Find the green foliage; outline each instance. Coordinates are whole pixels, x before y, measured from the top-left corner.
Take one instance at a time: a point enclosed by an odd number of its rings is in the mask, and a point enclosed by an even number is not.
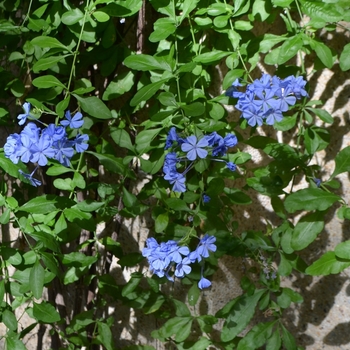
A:
[[[11,133],[18,133],[17,117],[24,102],[32,103],[31,122],[59,125],[67,110],[82,112],[85,121],[80,131],[89,136],[89,150],[73,156],[69,167],[50,159],[47,167],[41,167],[42,186],[38,191],[20,174],[32,172],[31,164],[10,161],[2,148],[0,155],[0,224],[14,227],[17,237],[4,238],[0,245],[1,280],[0,285],[0,320],[7,329],[3,337],[8,350],[26,349],[22,339],[38,324],[48,328],[61,347],[72,350],[83,348],[151,350],[153,346],[125,343],[120,332],[124,310],[135,309],[135,315],[160,326],[151,332],[152,338],[178,349],[204,350],[214,346],[224,349],[297,349],[296,340],[284,325],[283,310],[303,301],[303,295],[281,284],[280,276],[304,273],[314,276],[339,273],[350,266],[349,241],[342,242],[308,266],[299,253],[313,243],[324,229],[326,213],[338,203],[337,215],[340,220],[350,220],[350,209],[340,194],[337,176],[350,171],[350,146],[340,150],[335,159],[335,170],[321,181],[322,167],[311,163],[330,143],[329,125],[334,122],[333,116],[323,109],[321,101],[311,101],[305,96],[284,112],[283,120],[264,127],[264,135],[258,126],[251,128],[245,119],[229,114],[228,105],[236,105],[236,100],[221,93],[222,89],[228,91],[236,78],[244,85],[261,77],[261,63],[282,79],[292,75],[307,78],[310,71],[304,60],[315,61],[312,71],[333,70],[337,61],[342,72],[349,70],[350,43],[337,53],[320,40],[320,30],[332,31],[350,21],[349,2],[341,0],[327,1],[289,0],[255,1],[149,0],[87,0],[83,1],[3,1],[1,5],[0,123]],[[167,278],[148,277],[141,252],[144,242],[130,242],[137,237],[133,222],[146,221],[151,235],[159,241],[175,240],[189,246],[206,232],[216,238],[217,250],[185,277],[174,282],[183,290],[178,296],[166,287]],[[223,137],[228,134],[235,134],[239,142],[220,163],[204,158],[192,165],[186,158],[186,193],[171,192],[162,172],[166,152],[164,147],[171,126],[182,138],[194,134],[198,139],[213,132]],[[211,280],[223,256],[244,257],[252,265],[240,282],[242,294],[229,301],[215,315],[192,312],[203,301],[198,282],[203,274]],[[276,220],[254,217],[249,220],[266,223],[263,229],[249,230],[237,224],[237,211],[256,203],[259,194],[269,196]],[[22,308],[32,323],[25,330],[18,326]],[[254,147],[267,162],[257,165],[248,148]],[[277,131],[287,132],[292,141],[287,145],[275,137]],[[283,22],[279,32],[265,28],[279,17]],[[262,312],[270,317],[266,322],[253,325],[252,320]],[[238,168],[234,173],[222,165],[232,161]],[[66,307],[61,307],[53,294],[59,293]],[[115,277],[115,271],[128,277],[123,282]],[[293,187],[301,177],[304,181],[302,189]],[[71,295],[75,295],[75,305],[69,310]],[[136,319],[134,332],[142,332]],[[70,137],[77,137],[78,131],[72,129]],[[110,316],[108,307],[118,310]],[[211,197],[209,202],[204,201],[203,194]],[[305,90],[313,91],[310,81]]]

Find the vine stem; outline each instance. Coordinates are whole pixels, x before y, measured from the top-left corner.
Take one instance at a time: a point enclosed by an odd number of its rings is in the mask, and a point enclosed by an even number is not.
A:
[[[79,36],[78,41],[75,52],[74,52],[72,65],[71,69],[68,83],[66,92],[65,99],[69,96],[70,84],[71,86],[73,75],[75,72],[75,65],[79,51],[80,44],[82,39],[82,36],[84,31],[84,27],[86,22],[86,18],[88,13],[88,9],[90,0],[87,0],[87,1],[84,14],[83,22]]]
[[[22,28],[29,17],[29,16],[31,9],[33,0],[30,0],[29,6],[27,12],[23,21],[20,27],[21,28]]]
[[[177,34],[175,29],[175,34],[174,32],[175,38],[175,43],[174,41],[175,49],[175,60],[176,70],[178,67],[178,47]],[[179,81],[179,76],[177,73],[176,77],[176,81],[178,98],[180,104],[182,103],[181,96],[180,86]],[[172,1],[174,13],[175,15],[176,11],[175,0]],[[178,24],[177,20],[176,15],[174,17],[176,29],[178,26]],[[183,118],[185,118],[185,116],[183,111],[181,108],[181,113]]]

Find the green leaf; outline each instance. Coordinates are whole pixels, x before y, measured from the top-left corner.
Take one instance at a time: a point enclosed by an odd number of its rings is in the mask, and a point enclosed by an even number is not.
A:
[[[167,38],[168,36],[172,34],[176,31],[176,27],[173,19],[171,18],[160,18],[154,22],[154,30],[150,35],[148,39],[150,41],[154,43],[155,43]]]
[[[54,236],[50,234],[45,232],[35,231],[36,232],[27,233],[27,234],[38,242],[40,242],[46,247],[57,253],[61,252],[60,251],[60,247]]]
[[[14,314],[14,313],[7,309],[6,309],[2,311],[2,321],[5,325],[8,328],[12,331],[15,331],[16,333],[18,325],[16,317]]]
[[[85,189],[86,185],[86,183],[84,177],[78,172],[74,172],[72,183],[73,188],[77,187],[81,189]]]
[[[61,61],[65,58],[69,56],[67,55],[63,56],[53,56],[39,59],[33,66],[33,69],[34,73],[38,73],[41,71],[46,70],[52,67],[56,64]]]
[[[102,99],[105,100],[111,100],[118,97],[131,90],[135,83],[134,81],[135,79],[135,73],[131,71],[127,72],[124,72],[120,74],[114,79],[110,82],[103,94]]]
[[[224,89],[228,89],[236,79],[241,78],[242,78],[245,72],[243,69],[234,69],[229,71],[228,71],[223,81],[223,87]]]
[[[0,217],[0,224],[3,224],[4,225],[9,223],[11,215],[11,209],[9,208],[5,208],[3,211],[3,212]]]
[[[40,303],[33,302],[33,314],[34,318],[40,322],[47,323],[51,323],[58,322],[61,318],[59,314],[56,310],[54,306],[53,307],[50,303],[43,301],[39,304]]]
[[[277,298],[277,303],[280,307],[285,309],[289,307],[292,302],[301,303],[303,302],[303,299],[300,294],[289,288],[282,288],[282,292]]]
[[[93,155],[100,160],[101,164],[106,167],[109,171],[123,175],[127,173],[127,168],[123,163],[122,158],[118,158],[112,155],[106,154],[102,154],[95,152],[87,151],[87,153],[89,153]]]
[[[245,294],[239,298],[239,300],[235,303],[228,316],[223,327],[221,335],[221,340],[225,342],[231,341],[233,339],[242,331],[245,329],[254,315],[256,306],[259,300],[265,291],[263,290],[257,290],[254,294],[250,296],[247,294]]]
[[[194,58],[194,62],[205,64],[210,64],[218,61],[227,56],[231,54],[231,52],[224,51],[218,50],[212,50],[214,51],[207,52],[199,55]]]
[[[67,198],[51,195],[45,195],[33,198],[23,205],[17,209],[18,210],[35,214],[46,214],[54,211],[61,210],[68,208],[74,204],[74,201]]]
[[[199,0],[184,0],[182,8],[182,13],[180,18],[180,22],[182,22],[185,18],[189,16],[190,12],[196,9],[197,3],[198,5]]]
[[[159,70],[172,72],[172,70],[168,63],[167,63],[163,60],[158,60],[157,58],[150,55],[142,54],[137,54],[139,55],[135,55],[127,56],[125,60],[124,59],[124,64],[129,68],[136,70],[142,71]]]
[[[306,215],[299,220],[294,229],[291,242],[291,245],[294,250],[301,250],[305,248],[314,241],[319,233],[323,230],[324,226],[324,212],[317,212]]]
[[[158,215],[155,221],[155,232],[158,233],[164,232],[164,231],[168,225],[169,221],[169,217],[168,213],[163,213],[159,215]]]
[[[287,350],[296,350],[297,348],[295,339],[291,333],[281,324],[282,330],[282,337],[283,343],[286,349]]]
[[[98,210],[100,208],[105,205],[105,203],[96,201],[89,199],[87,199],[77,203],[76,207],[81,211],[88,212],[94,212]]]
[[[107,22],[110,18],[108,14],[102,11],[95,11],[94,13],[93,11],[93,16],[95,17],[97,21],[103,23],[103,22]]]
[[[68,26],[73,25],[77,23],[84,18],[84,13],[78,8],[74,8],[74,9],[64,12],[61,18],[63,24],[64,24]]]
[[[286,116],[279,122],[275,122],[273,126],[276,130],[283,131],[287,131],[291,129],[296,125],[297,117],[298,114],[296,114],[292,116]]]
[[[112,138],[116,143],[116,144],[133,152],[135,151],[135,149],[132,143],[131,139],[129,135],[124,129],[120,129],[112,128],[111,131],[110,135]]]
[[[226,188],[228,187],[224,188],[224,192],[233,204],[246,205],[251,204],[252,202],[251,198],[248,195],[241,191],[237,189],[233,188]]]
[[[324,122],[329,124],[333,124],[334,120],[332,116],[325,110],[317,108],[308,108],[310,107],[306,108],[311,111],[315,114]]]
[[[42,48],[52,48],[61,49],[65,50],[70,51],[69,49],[55,38],[47,36],[37,36],[31,40],[31,44],[34,45],[38,46]]]
[[[234,22],[234,27],[236,30],[240,30],[247,31],[252,29],[253,27],[253,25],[248,21],[238,20]]]
[[[311,275],[315,276],[322,275],[337,274],[345,269],[350,266],[350,260],[343,260],[337,257],[334,251],[330,251],[321,256],[321,258],[317,260],[310,266],[305,270],[305,273]]]
[[[210,16],[218,16],[224,14],[228,14],[226,13],[230,10],[233,10],[233,8],[231,5],[227,5],[223,3],[212,3],[214,4],[210,4],[207,11]]]
[[[175,317],[167,321],[162,328],[162,332],[167,338],[170,337],[175,334],[175,339],[177,342],[181,342],[185,340],[190,334],[193,320],[194,319],[190,316],[186,317]]]
[[[286,199],[284,204],[286,209],[289,213],[293,213],[299,210],[316,210],[323,211],[329,208],[334,202],[341,200],[341,198],[335,194],[329,193],[317,188],[306,188],[308,189],[303,189],[289,195]]]
[[[162,129],[163,128],[155,128],[157,129],[143,130],[136,136],[135,145],[136,143],[136,149],[139,154],[141,154],[148,151],[151,147],[150,146],[151,143],[159,133]]]
[[[18,339],[14,339],[9,337],[6,337],[6,349],[9,350],[27,350],[26,346],[24,345],[22,341]]]
[[[272,34],[265,34],[262,41],[260,42],[259,47],[259,52],[266,53],[270,51],[274,46],[282,41],[286,40],[287,39],[278,35]]]
[[[194,306],[196,305],[199,298],[201,294],[201,292],[199,288],[198,287],[197,283],[193,283],[192,287],[189,289],[188,294],[188,303],[190,306]]]
[[[90,266],[95,263],[98,259],[97,256],[88,256],[81,252],[73,252],[68,254],[64,254],[62,258],[62,263],[65,265],[76,267],[81,267]]]
[[[347,146],[347,147],[340,151],[335,158],[335,169],[330,178],[330,180],[332,179],[339,174],[345,172],[349,172],[350,170],[350,146]]]
[[[276,329],[274,333],[272,335],[268,340],[266,344],[266,350],[280,350],[281,346],[281,337],[278,329]]]
[[[335,247],[335,255],[339,258],[346,259],[350,259],[350,241],[346,241],[339,244]]]
[[[344,14],[344,10],[339,6],[335,3],[326,3],[322,1],[318,0],[311,1],[309,0],[301,0],[302,10],[304,13],[313,19],[317,18],[327,22],[337,22],[343,19]]]
[[[160,308],[164,303],[166,300],[164,296],[159,294],[157,294],[153,297],[152,295],[143,308],[144,315],[145,314],[150,314],[155,312],[160,309]]]
[[[35,87],[42,88],[47,88],[56,87],[58,86],[63,88],[66,89],[66,86],[60,82],[57,78],[51,75],[46,75],[34,79],[32,82],[32,83]]]
[[[136,106],[141,102],[146,101],[155,95],[156,93],[161,87],[165,82],[169,81],[169,79],[163,79],[159,81],[154,83],[149,84],[143,87],[138,91],[137,92],[131,100],[129,105],[133,107]]]
[[[314,49],[318,57],[325,66],[330,69],[333,65],[333,59],[331,50],[323,43],[315,40],[311,40],[310,42],[310,46]]]
[[[256,325],[242,338],[238,344],[237,350],[253,350],[261,347],[266,343],[267,339],[271,336],[273,329],[274,326],[277,321],[271,321],[273,322],[261,323],[257,325]]]
[[[194,103],[183,105],[181,105],[181,109],[184,111],[186,116],[199,116],[205,113],[205,105],[204,107],[203,103],[197,102],[192,102]]]
[[[165,200],[166,205],[168,205],[170,209],[172,209],[178,211],[190,211],[190,209],[187,205],[185,201],[179,198],[175,198],[173,197]]]
[[[56,165],[49,167],[46,173],[46,174],[50,176],[55,176],[65,174],[63,173],[73,172],[74,170],[61,165],[58,165],[54,164]]]
[[[98,333],[97,340],[100,341],[103,346],[108,350],[114,350],[113,342],[113,338],[111,330],[109,326],[105,323],[99,321],[97,322],[98,328]]]
[[[191,313],[188,308],[187,305],[179,300],[173,298],[172,301],[174,304],[175,308],[175,312],[176,316],[187,317],[191,316]]]
[[[65,216],[70,222],[74,222],[75,223],[80,227],[90,231],[94,231],[96,229],[96,225],[94,219],[90,213],[84,212],[79,210],[79,209],[73,207],[71,208],[67,208],[63,211]]]
[[[55,179],[53,183],[54,187],[60,190],[67,191],[68,191],[72,192],[74,189],[74,187],[72,183],[72,179],[68,178],[63,179],[59,178],[60,179]]]
[[[116,0],[112,2],[114,3],[110,3],[105,7],[98,9],[105,12],[111,16],[118,17],[128,17],[133,15],[139,11],[142,5],[142,0]]]
[[[286,62],[295,56],[302,47],[303,45],[303,40],[301,35],[298,34],[285,40],[280,49],[277,62],[278,64],[282,64]]]
[[[78,101],[82,109],[87,113],[93,117],[97,118],[98,119],[111,119],[112,117],[111,113],[107,106],[98,98],[95,96],[87,97],[83,98],[76,94],[72,94]]]
[[[33,293],[33,295],[36,299],[40,299],[42,296],[44,285],[44,281],[45,271],[41,264],[39,260],[37,260],[33,267],[31,269],[29,281],[30,281],[30,287]]]
[[[349,61],[350,53],[350,43],[345,45],[341,54],[339,58],[339,64],[342,71],[345,71],[350,69],[350,59]]]
[[[125,297],[126,297],[136,289],[140,282],[143,276],[141,273],[135,272],[131,274],[131,277],[127,284],[123,287],[122,292],[122,296]]]
[[[118,264],[123,267],[131,267],[136,265],[141,262],[144,258],[140,253],[136,253],[136,252],[134,253],[130,253],[126,255],[125,255],[118,260]]]
[[[207,105],[209,110],[209,114],[211,118],[215,120],[219,120],[223,118],[224,117],[226,112],[225,111],[224,107],[221,104],[213,102],[208,102]]]

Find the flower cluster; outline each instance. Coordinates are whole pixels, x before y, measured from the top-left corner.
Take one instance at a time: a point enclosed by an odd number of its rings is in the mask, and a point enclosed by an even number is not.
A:
[[[42,185],[40,181],[32,178],[38,166],[43,166],[47,165],[49,159],[54,159],[66,167],[70,166],[70,161],[75,152],[80,153],[84,152],[88,147],[87,143],[89,139],[88,135],[84,134],[79,134],[73,139],[68,139],[66,128],[76,129],[81,128],[84,122],[82,114],[78,112],[72,117],[68,110],[65,115],[65,120],[61,121],[61,125],[56,125],[52,123],[43,128],[38,127],[35,123],[29,122],[23,129],[20,134],[14,133],[9,136],[4,146],[4,150],[5,156],[11,160],[16,165],[20,160],[24,163],[32,162],[37,165],[34,171],[30,174],[26,174],[21,171],[19,172],[30,181],[33,186],[37,186]],[[32,119],[30,112],[30,104],[26,102],[23,106],[25,113],[18,115],[19,125],[23,125],[27,119]]]
[[[276,76],[272,77],[264,73],[261,79],[257,79],[251,84],[247,84],[245,92],[240,92],[237,87],[241,86],[238,78],[226,92],[226,96],[239,99],[235,107],[242,112],[242,117],[246,119],[249,125],[253,127],[257,125],[261,126],[265,120],[267,125],[272,125],[276,122],[281,121],[283,117],[282,113],[288,111],[289,107],[295,104],[297,100],[308,95],[305,89],[306,82],[301,76],[297,77],[292,76],[282,79]]]
[[[158,244],[158,242],[153,238],[148,238],[146,241],[146,246],[142,251],[142,255],[147,258],[150,265],[150,270],[160,278],[166,276],[170,281],[174,281],[173,276],[181,278],[190,273],[192,269],[190,265],[196,262],[201,262],[203,258],[209,257],[209,252],[215,252],[217,248],[215,244],[216,239],[214,236],[210,236],[206,234],[200,241],[196,249],[192,253],[187,246],[179,246],[176,241],[172,240]],[[203,264],[202,266],[202,272],[200,281],[198,283],[198,288],[203,289],[209,287],[212,283],[203,276]]]
[[[260,255],[261,265],[262,263],[263,269],[263,273],[264,273],[267,280],[272,279],[272,280],[276,279],[277,275],[270,263],[267,262],[266,258],[262,255]]]
[[[206,135],[199,139],[194,135],[189,136],[186,138],[181,138],[177,133],[175,127],[172,127],[169,132],[166,140],[165,149],[171,149],[171,151],[166,155],[163,167],[164,177],[173,187],[173,191],[180,192],[186,192],[186,173],[193,167],[196,160],[204,159],[210,157],[211,160],[225,162],[228,169],[232,171],[236,171],[236,165],[232,162],[228,162],[222,159],[218,159],[217,157],[222,157],[226,155],[229,148],[234,147],[237,143],[237,137],[233,134],[227,134],[224,138],[216,132]],[[181,167],[180,162],[186,162],[188,165],[183,172],[178,171]],[[176,149],[180,147],[181,151]]]

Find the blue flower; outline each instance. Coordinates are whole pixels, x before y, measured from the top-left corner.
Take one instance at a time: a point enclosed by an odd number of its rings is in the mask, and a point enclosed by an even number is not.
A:
[[[305,89],[306,81],[301,77],[295,78],[294,76],[290,76],[283,80],[275,76],[273,77],[265,73],[260,79],[256,79],[252,84],[248,84],[245,93],[237,95],[238,101],[235,107],[242,112],[242,117],[246,119],[249,125],[253,127],[262,125],[264,121],[269,125],[271,125],[282,120],[283,116],[282,112],[288,111],[289,107],[295,104],[297,99],[308,95]]]
[[[209,203],[211,199],[208,195],[204,194],[203,195],[203,203]]]
[[[78,134],[73,142],[74,145],[77,153],[82,153],[88,149],[88,145],[87,142],[89,141],[89,137],[87,134],[83,134],[83,135]]]
[[[48,161],[47,158],[53,158],[55,155],[55,149],[52,148],[52,140],[46,135],[41,135],[37,143],[33,143],[32,148],[31,146],[32,154],[31,162],[35,163],[36,162],[41,166],[46,166]]]
[[[181,146],[181,149],[183,152],[187,152],[187,156],[188,160],[193,161],[198,157],[204,159],[208,154],[207,150],[206,150],[201,147],[207,147],[208,145],[208,141],[204,138],[200,139],[197,143],[197,137],[193,135],[187,137],[185,141]]]
[[[182,260],[182,255],[185,256],[187,256],[190,252],[189,248],[185,246],[179,246],[177,242],[172,240],[170,240],[166,243],[169,248],[168,257],[169,255],[170,260],[175,262],[176,263],[180,263]]]
[[[263,124],[263,120],[261,112],[255,107],[250,107],[245,109],[244,108],[242,115],[248,121],[248,125],[252,126],[253,127],[257,125],[260,126]]]
[[[207,279],[202,276],[198,283],[198,288],[202,290],[203,289],[207,288],[211,286],[211,282]]]
[[[238,141],[236,135],[229,133],[231,134],[227,134],[224,138],[223,140],[225,145],[225,146],[229,147],[233,147],[237,145]]]
[[[22,107],[23,107],[25,113],[21,114],[18,115],[17,119],[19,119],[18,125],[23,125],[30,116],[30,112],[31,104],[27,102],[25,102]]]
[[[21,155],[19,152],[22,146],[21,137],[19,134],[15,133],[16,134],[12,134],[7,137],[7,140],[4,146],[4,151],[5,157],[10,159],[14,164],[17,164]]]
[[[186,187],[185,183],[186,179],[182,174],[178,173],[176,173],[176,176],[171,180],[169,180],[170,184],[173,184],[173,186],[172,190],[175,192],[186,192]]]
[[[222,145],[224,144],[224,140],[218,133],[214,131],[209,135],[204,136],[204,137],[207,141],[208,142],[208,146],[210,146],[212,147],[216,145]]]
[[[33,178],[33,176],[37,168],[37,166],[31,174],[27,174],[25,173],[21,170],[19,170],[19,173],[23,176],[30,181],[31,185],[34,185],[32,186],[37,187],[41,185],[41,181],[37,180],[38,179]]]
[[[232,162],[228,162],[227,161],[226,166],[230,171],[235,171],[236,169],[236,164],[235,164]]]
[[[54,143],[53,148],[54,146],[55,152],[54,159],[58,160],[61,164],[67,167],[70,166],[70,160],[73,156],[74,154],[74,150],[71,145],[73,143],[67,139],[62,139]]]
[[[18,152],[18,154],[20,154],[21,161],[25,163],[28,163],[30,160],[31,162],[33,152],[32,149],[33,142],[31,138],[30,138],[28,134],[21,133],[21,146]]]
[[[198,246],[196,249],[198,256],[197,260],[200,262],[202,257],[205,258],[209,257],[209,252],[215,252],[217,248],[215,244],[214,243],[216,240],[217,239],[213,236],[209,236],[207,233],[200,241]]]
[[[231,87],[229,87],[225,93],[226,96],[235,98],[239,98],[243,97],[244,93],[243,92],[239,92],[237,88],[239,86],[243,86],[241,85],[239,80],[238,78],[232,83]]]
[[[179,278],[183,278],[185,275],[190,273],[192,269],[189,265],[191,264],[191,260],[187,257],[186,257],[182,259],[182,261],[177,264],[175,270],[175,276]]]
[[[318,178],[314,178],[313,180],[318,188],[319,186],[320,188],[320,186],[322,182],[322,180]]]
[[[167,136],[165,147],[165,150],[171,147],[172,147],[173,143],[178,141],[179,139],[179,138],[176,132],[176,128],[174,127],[172,127],[169,132]]]
[[[307,82],[304,80],[302,76],[297,77],[297,78],[291,75],[283,80],[282,79],[281,86],[281,87],[286,88],[290,88],[291,93],[295,95],[297,99],[301,99],[301,97],[309,97],[308,93],[306,92],[305,88],[304,88]]]
[[[219,156],[224,156],[227,152],[228,148],[224,145],[226,144],[222,144],[220,145],[219,145],[212,150],[212,156],[217,157],[217,156],[221,157]]]
[[[83,118],[82,113],[78,112],[72,118],[70,111],[68,110],[65,114],[65,116],[67,120],[63,120],[61,121],[61,125],[65,127],[69,127],[68,126],[73,129],[77,129],[81,127],[84,123],[85,122],[81,119]]]

